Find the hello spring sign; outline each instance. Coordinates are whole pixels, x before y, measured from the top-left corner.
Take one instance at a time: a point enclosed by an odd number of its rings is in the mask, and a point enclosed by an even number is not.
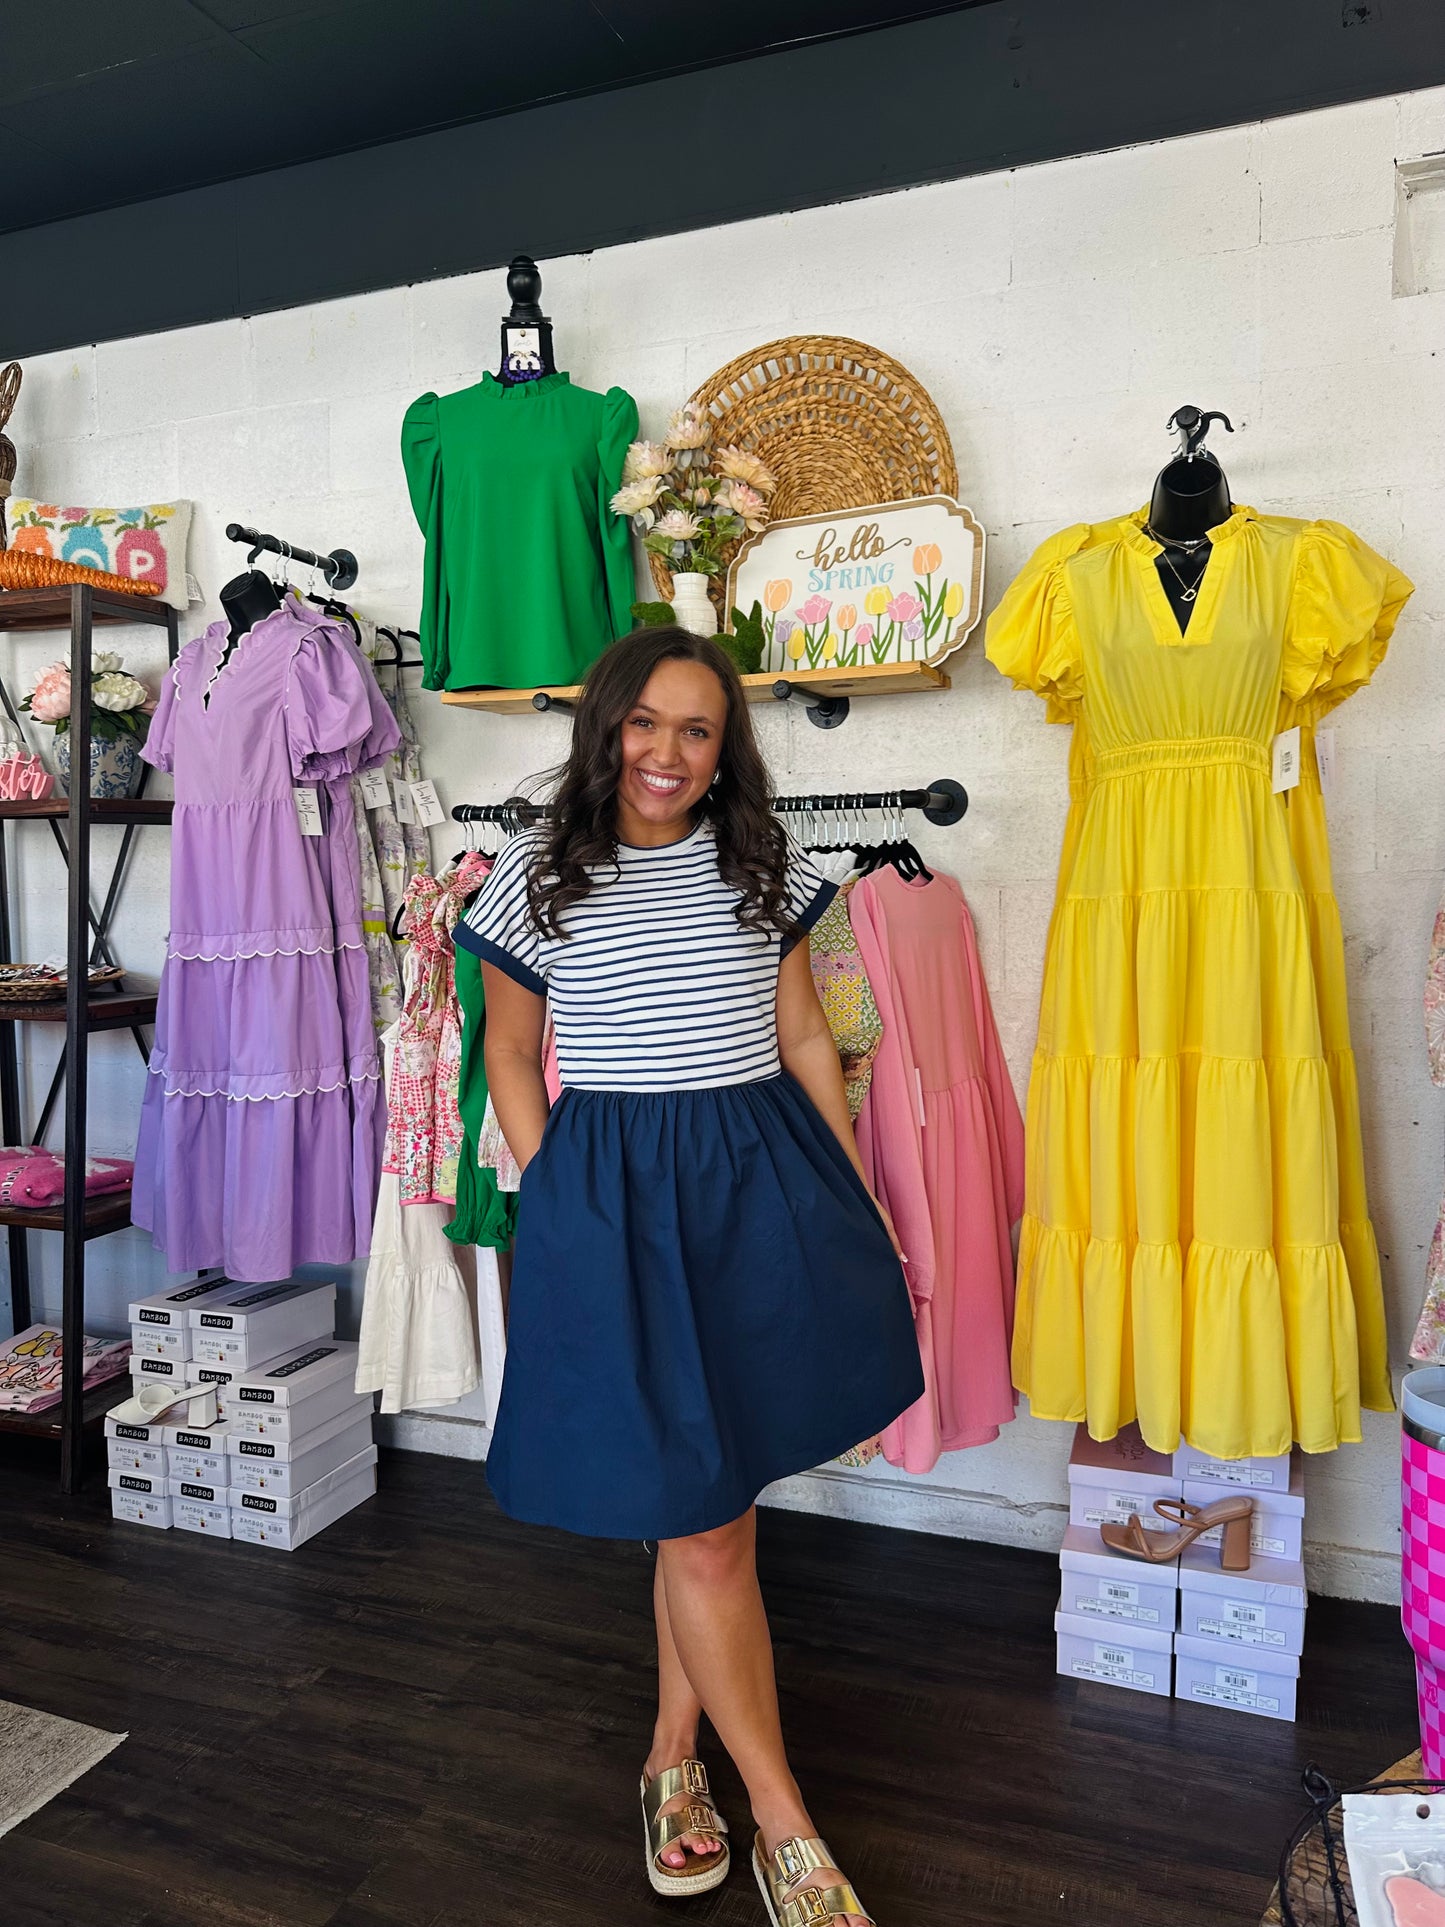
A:
[[[764,612],[764,670],[785,672],[828,667],[856,667],[913,661],[939,662],[963,644],[980,619],[985,536],[972,511],[948,496],[936,495],[773,522],[740,550],[729,571],[726,606],[746,611],[759,602]]]

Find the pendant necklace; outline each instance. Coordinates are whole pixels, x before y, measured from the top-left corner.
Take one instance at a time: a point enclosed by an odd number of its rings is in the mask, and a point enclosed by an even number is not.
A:
[[[1161,552],[1161,558],[1169,568],[1179,585],[1181,593],[1180,600],[1188,605],[1194,602],[1202,584],[1204,570],[1201,570],[1199,577],[1190,585],[1174,564],[1166,550]]]

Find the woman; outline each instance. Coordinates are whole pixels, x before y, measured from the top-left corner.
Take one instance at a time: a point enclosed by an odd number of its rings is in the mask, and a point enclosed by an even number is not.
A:
[[[922,1372],[895,1236],[862,1179],[835,1049],[813,987],[805,934],[834,892],[776,821],[737,670],[717,643],[667,628],[638,631],[613,646],[590,671],[547,828],[512,842],[455,937],[482,958],[487,1011],[486,1070],[500,1124],[523,1172],[506,1370],[488,1477],[512,1516],[581,1533],[657,1541],[658,1717],[642,1781],[648,1874],[657,1893],[681,1897],[715,1888],[728,1874],[726,1831],[694,1752],[704,1710],[745,1780],[758,1832],[752,1861],[775,1927],[864,1927],[870,1919],[816,1834],[783,1751],[769,1635],[755,1572],[755,1497],[766,1484],[831,1458],[883,1428],[922,1393]],[[550,1115],[542,1068],[544,1012],[550,1001],[564,1093]]]

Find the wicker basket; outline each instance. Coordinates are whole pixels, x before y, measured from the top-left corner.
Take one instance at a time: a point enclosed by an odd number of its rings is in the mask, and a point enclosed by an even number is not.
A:
[[[157,584],[138,581],[94,568],[20,550],[8,549],[0,552],[0,591],[86,584],[109,592],[151,597],[159,593]]]
[[[796,336],[776,340],[733,360],[704,382],[691,398],[711,415],[716,443],[741,447],[761,457],[779,480],[770,509],[774,520],[937,494],[957,494],[957,469],[950,440],[939,411],[925,389],[903,365],[876,348],[846,337]],[[671,573],[662,557],[648,555],[658,594],[671,601]],[[709,594],[722,614],[725,575],[711,580]]]
[[[43,972],[39,966],[17,965],[0,969],[0,1002],[59,1002],[66,995],[66,976],[62,973]],[[95,966],[89,972],[88,981],[91,988],[117,984],[126,975],[122,969],[111,966]]]

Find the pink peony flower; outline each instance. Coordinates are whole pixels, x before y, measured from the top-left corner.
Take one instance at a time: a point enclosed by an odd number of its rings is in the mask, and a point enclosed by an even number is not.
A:
[[[907,623],[922,613],[922,602],[910,592],[902,592],[891,599],[887,606],[887,613],[894,621]]]
[[[815,625],[825,620],[831,612],[832,606],[831,599],[815,593],[795,612],[806,626]]]
[[[71,710],[71,685],[68,665],[55,664],[45,670],[38,679],[30,700],[30,712],[37,720],[53,724],[69,717]]]

